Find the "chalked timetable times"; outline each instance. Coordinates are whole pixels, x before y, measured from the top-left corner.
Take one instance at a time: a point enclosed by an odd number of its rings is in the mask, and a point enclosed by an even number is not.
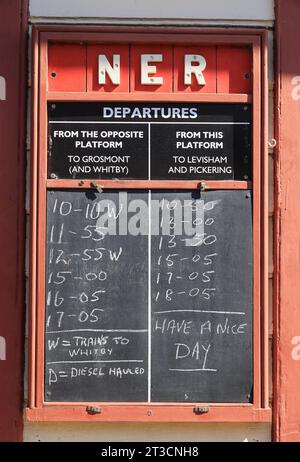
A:
[[[253,363],[252,239],[252,190],[215,190],[202,192],[194,190],[104,190],[101,194],[91,189],[48,189],[47,194],[47,220],[45,318],[45,354],[44,397],[47,402],[179,402],[252,403]],[[202,221],[204,232],[200,233],[193,228]],[[147,143],[147,138],[134,138],[134,142]],[[147,133],[147,128],[134,128],[139,132]],[[123,129],[132,133],[132,128]]]
[[[219,180],[251,180],[251,105],[233,103],[98,103],[50,103],[48,107],[48,179],[93,179],[182,180],[204,179]]]

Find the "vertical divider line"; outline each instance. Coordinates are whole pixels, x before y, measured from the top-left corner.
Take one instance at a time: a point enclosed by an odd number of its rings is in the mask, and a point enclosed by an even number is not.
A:
[[[151,402],[151,346],[152,348],[151,341],[152,326],[151,319],[151,314],[152,316],[151,310],[151,272],[151,189],[149,189],[148,194],[148,402]],[[148,179],[151,180],[151,174],[150,170],[151,164],[151,152],[150,129],[150,123],[148,123]]]
[[[151,402],[151,346],[152,348],[151,341],[152,326],[151,319],[152,312],[151,301],[151,244],[151,191],[149,188],[148,197],[148,402]]]
[[[148,123],[148,180],[151,180],[151,142],[150,138],[151,134],[151,126],[149,121]]]

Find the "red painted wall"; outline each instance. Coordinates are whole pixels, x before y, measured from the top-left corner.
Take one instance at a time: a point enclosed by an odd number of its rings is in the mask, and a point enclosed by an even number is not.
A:
[[[300,2],[296,0],[276,0],[276,29],[277,93],[276,115],[277,119],[276,184],[276,236],[275,241],[276,263],[276,272],[274,348],[274,439],[278,441],[300,441],[300,287],[300,147],[300,55],[299,51],[300,33],[299,23],[300,19]]]
[[[276,224],[275,255],[276,259],[274,361],[274,439],[280,441],[300,441],[300,298],[298,294],[300,283],[300,182],[298,178],[300,170],[300,57],[299,49],[300,35],[299,23],[300,17],[300,2],[296,0],[276,0],[276,37],[277,91],[276,124],[277,128],[276,181]],[[0,75],[6,79],[6,100],[0,100],[0,279],[1,283],[0,298],[0,336],[6,340],[6,360],[0,359],[0,441],[17,441],[22,439],[23,370],[24,366],[24,234],[25,146],[25,122],[26,54],[27,0],[1,0],[0,7],[1,26],[0,31]]]
[[[24,141],[25,113],[26,71],[25,65],[27,53],[26,44],[27,10],[27,1],[17,0],[0,0],[0,16],[1,20],[0,35],[0,76],[6,80],[6,93],[3,87],[3,79],[1,79],[2,89],[0,100],[0,276],[0,336],[6,340],[6,360],[0,358],[0,441],[22,441],[22,413],[23,391],[24,345],[24,241],[25,237],[24,222],[25,159],[26,154]],[[5,354],[3,340],[0,357],[3,358]]]

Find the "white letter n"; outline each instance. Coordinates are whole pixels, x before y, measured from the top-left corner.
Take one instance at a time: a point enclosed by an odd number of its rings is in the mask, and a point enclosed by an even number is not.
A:
[[[107,73],[112,83],[116,85],[121,83],[120,82],[120,55],[114,54],[113,57],[113,64],[111,65],[108,60],[106,56],[102,54],[98,55],[98,83],[101,84],[105,84],[106,82],[106,75]]]

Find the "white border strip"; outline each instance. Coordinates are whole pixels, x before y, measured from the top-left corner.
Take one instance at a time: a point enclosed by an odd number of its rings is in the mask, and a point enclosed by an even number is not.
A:
[[[182,124],[191,125],[246,125],[250,125],[250,122],[183,122],[179,120],[178,122],[174,122],[154,121],[149,122],[147,121],[91,121],[83,121],[79,120],[75,121],[62,121],[49,121],[48,124],[74,124],[78,123],[85,124],[150,124],[163,124],[165,125],[176,124],[184,125]]]

